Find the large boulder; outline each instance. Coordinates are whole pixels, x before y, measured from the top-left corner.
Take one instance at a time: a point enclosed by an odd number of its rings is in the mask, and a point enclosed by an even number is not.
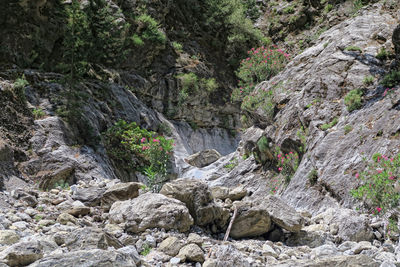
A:
[[[37,241],[27,241],[23,242],[20,242],[13,245],[0,252],[0,260],[10,266],[25,266],[30,264],[43,257],[43,247],[41,243]]]
[[[221,154],[217,151],[214,149],[208,149],[203,151],[195,153],[187,158],[186,157],[186,162],[191,165],[200,168],[207,166],[211,164],[221,158]]]
[[[49,256],[37,261],[30,265],[32,267],[51,267],[56,266],[60,267],[81,266],[90,266],[113,267],[125,267],[127,266],[136,267],[135,259],[129,254],[119,250],[115,251],[111,251],[98,249],[93,249],[91,250],[81,250],[65,253],[58,254]]]
[[[114,185],[108,189],[104,192],[101,198],[101,206],[102,206],[104,210],[109,210],[112,204],[117,201],[121,201],[131,199],[136,197],[139,196],[139,190],[143,185],[144,184],[134,182],[131,182],[127,183],[121,183]]]
[[[223,208],[216,203],[213,199],[207,184],[196,179],[181,178],[169,183],[164,184],[160,192],[160,193],[169,197],[177,199],[183,202],[187,207],[194,220],[195,224],[201,226],[214,223],[219,227],[223,227],[226,223],[229,217],[229,210]]]
[[[96,206],[100,205],[103,194],[106,190],[106,189],[96,186],[90,186],[92,187],[84,188],[77,188],[77,189],[73,191],[72,199],[82,201],[85,205],[90,206]]]
[[[126,229],[129,232],[138,233],[150,228],[163,228],[167,230],[174,229],[183,232],[187,232],[192,224],[193,226],[193,219],[190,215],[188,210],[184,203],[172,198],[169,198],[161,194],[147,193],[130,200],[114,202],[109,212],[111,223],[125,223]]]

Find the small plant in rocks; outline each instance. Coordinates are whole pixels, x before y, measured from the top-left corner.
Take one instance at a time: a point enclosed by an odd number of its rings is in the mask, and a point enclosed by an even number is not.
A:
[[[368,161],[364,158],[367,165],[366,169],[355,174],[355,178],[359,181],[359,186],[356,188],[350,191],[353,197],[363,201],[371,213],[378,215],[382,215],[394,208],[398,206],[400,198],[400,186],[399,182],[400,172],[400,154],[393,157],[390,157],[377,153],[373,155],[372,160]]]
[[[275,157],[277,161],[278,165],[277,163],[278,170],[285,178],[285,183],[289,183],[292,176],[293,176],[297,169],[299,164],[299,157],[297,153],[297,152],[290,151],[290,152],[286,154],[282,152],[278,146],[275,149]]]

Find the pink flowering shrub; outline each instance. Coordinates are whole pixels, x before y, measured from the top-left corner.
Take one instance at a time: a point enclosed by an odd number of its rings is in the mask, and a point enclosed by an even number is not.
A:
[[[280,49],[273,47],[265,47],[263,46],[256,49],[252,48],[248,53],[248,57],[241,61],[239,69],[236,73],[239,79],[239,88],[236,88],[232,93],[231,97],[232,101],[241,101],[247,96],[251,94],[254,90],[256,85],[261,82],[269,79],[273,76],[280,72],[287,63],[289,59],[289,54],[287,54]]]
[[[379,215],[381,215],[393,208],[398,206],[400,197],[399,193],[400,189],[397,181],[400,176],[400,154],[390,158],[384,155],[378,153],[373,155],[372,161],[367,162],[367,167],[364,171],[355,173],[355,179],[359,180],[359,186],[351,191],[350,192],[354,198],[364,201],[370,212]]]
[[[167,174],[167,164],[172,154],[173,148],[173,140],[170,140],[161,135],[159,136],[154,132],[149,131],[140,127],[134,122],[130,123],[120,120],[103,134],[108,156],[115,161],[128,166],[133,171],[140,171],[148,177],[149,186],[153,189],[158,184],[163,181]]]
[[[297,153],[298,152],[294,152],[290,151],[290,152],[286,154],[281,152],[280,148],[277,146],[275,149],[275,154],[274,152],[275,160],[276,158],[278,164],[277,165],[279,173],[283,175],[285,178],[286,183],[290,182],[291,177],[293,176],[297,169],[299,164],[299,157]]]

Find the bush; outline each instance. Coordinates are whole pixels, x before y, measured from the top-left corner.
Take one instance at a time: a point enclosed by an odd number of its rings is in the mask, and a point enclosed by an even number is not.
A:
[[[184,74],[181,74],[177,76],[177,77],[181,84],[182,88],[182,90],[186,92],[187,93],[194,93],[198,91],[199,87],[198,80],[199,80],[196,74],[194,73],[188,73]]]
[[[362,53],[362,49],[360,47],[354,46],[349,46],[345,48],[345,51],[357,51],[361,53]]]
[[[389,88],[395,87],[396,85],[400,84],[400,71],[396,70],[393,70],[393,71],[385,75],[382,81],[381,82],[382,85]]]
[[[25,91],[25,87],[30,84],[29,83],[26,79],[24,73],[21,78],[17,78],[13,85],[13,90],[15,94],[18,98],[19,99],[24,102],[26,101]]]
[[[136,18],[136,23],[139,25],[138,28],[141,32],[141,36],[143,39],[158,43],[164,44],[166,41],[166,37],[164,33],[159,29],[159,25],[157,21],[147,14],[143,14]]]
[[[351,125],[347,125],[344,127],[344,131],[345,135],[349,133],[353,130],[353,127]]]
[[[130,123],[120,120],[113,126],[104,133],[105,146],[107,150],[107,154],[114,160],[123,164],[127,164],[134,171],[140,171],[148,177],[148,186],[154,191],[158,191],[161,187],[167,176],[167,164],[171,156],[173,149],[173,140],[168,140],[162,136],[157,136],[155,132],[148,131],[137,126],[135,122]]]
[[[313,168],[308,175],[308,179],[311,185],[315,185],[317,183],[318,179],[318,172],[317,170]]]
[[[369,85],[373,84],[373,83],[375,79],[373,76],[366,76],[363,81],[363,82],[365,85]]]
[[[179,52],[182,52],[183,48],[182,44],[181,44],[177,42],[172,42],[172,45],[175,50]]]
[[[215,79],[216,78],[210,78],[208,79],[204,78],[199,82],[201,83],[200,85],[202,89],[208,91],[206,92],[211,93],[217,90],[215,89],[218,89],[219,85]]]
[[[389,54],[384,47],[382,47],[379,52],[376,56],[377,59],[382,60],[386,60],[389,56]]]
[[[241,109],[245,111],[252,112],[253,112],[260,108],[265,114],[267,118],[272,119],[275,109],[275,104],[273,100],[273,91],[271,90],[266,90],[260,89],[260,90],[253,92],[245,97],[241,105]]]
[[[143,46],[144,44],[144,42],[141,37],[136,34],[135,34],[131,37],[132,43],[136,46]]]
[[[285,178],[285,182],[288,184],[290,181],[292,176],[293,176],[297,169],[299,164],[299,157],[297,153],[297,152],[290,151],[290,152],[286,154],[282,153],[279,147],[275,147],[275,152],[274,154],[278,164],[277,163],[278,170]]]
[[[362,90],[358,89],[354,89],[356,90],[352,90],[345,96],[344,101],[345,105],[346,105],[349,112],[351,112],[358,109],[362,107],[362,97],[363,93]]]
[[[331,128],[337,124],[338,123],[338,119],[336,116],[330,123],[321,125],[320,129],[325,131],[326,130],[330,129]]]
[[[33,109],[32,113],[35,119],[39,119],[44,117],[45,116],[45,112],[40,108],[36,108],[34,109]]]
[[[242,61],[238,70],[236,74],[240,80],[239,81],[239,87],[234,90],[231,97],[233,101],[239,101],[243,100],[246,96],[253,92],[256,85],[261,82],[269,79],[281,71],[284,67],[288,61],[289,55],[279,49],[272,47],[273,48],[263,46],[256,49],[252,48],[248,53],[249,57],[243,60]]]
[[[350,191],[353,197],[363,201],[370,211],[377,215],[381,215],[393,208],[398,208],[400,196],[397,181],[400,176],[400,154],[390,158],[384,155],[376,153],[369,162],[364,158],[367,167],[364,171],[356,173],[355,177],[358,179],[360,184],[357,188]]]

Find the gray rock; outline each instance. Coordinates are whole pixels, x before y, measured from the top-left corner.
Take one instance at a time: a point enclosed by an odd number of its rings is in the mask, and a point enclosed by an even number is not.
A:
[[[173,257],[177,255],[184,244],[178,238],[174,237],[169,237],[167,238],[161,242],[158,248],[161,252],[163,252],[168,255]]]
[[[116,251],[121,254],[129,256],[133,260],[136,265],[140,265],[141,261],[140,257],[135,247],[131,245],[130,246],[126,246],[121,248]]]
[[[161,194],[147,193],[131,200],[121,201],[115,202],[112,206],[109,213],[111,222],[116,224],[121,223],[125,223],[127,231],[135,233],[143,231],[150,228],[163,228],[167,230],[174,229],[184,232],[188,231],[193,222],[188,210],[183,203],[175,199],[169,198]]]
[[[20,239],[19,235],[14,231],[12,230],[0,230],[0,245],[11,245],[18,242]]]
[[[103,194],[101,198],[101,207],[107,211],[110,209],[112,204],[117,201],[122,201],[134,198],[138,196],[139,194],[139,190],[143,185],[144,184],[133,182],[129,182],[131,183],[120,183],[113,186],[107,189]]]
[[[10,266],[25,266],[30,264],[34,262],[43,257],[42,245],[37,241],[22,241],[7,248],[0,253],[0,260],[4,262]]]
[[[228,198],[233,201],[238,200],[240,200],[247,195],[247,191],[243,186],[239,186],[232,188],[223,187],[219,186],[215,186],[211,188],[211,193],[213,198],[215,199],[219,199],[224,200]]]
[[[250,267],[251,265],[246,257],[244,257],[242,253],[236,248],[233,245],[229,244],[222,244],[224,245],[217,246],[213,246],[211,249],[211,254],[209,259],[205,262],[206,266],[212,267],[216,267],[235,266]]]
[[[377,262],[372,259],[372,258],[365,255],[357,255],[353,256],[333,256],[321,258],[313,260],[298,260],[294,261],[290,260],[279,263],[273,266],[282,267],[296,266],[307,267],[335,266],[346,267],[360,266],[377,267],[381,264]]]
[[[303,226],[304,220],[302,216],[294,209],[284,202],[278,197],[273,195],[266,196],[266,198],[264,203],[267,211],[269,214],[273,222],[282,228],[288,231],[293,232],[299,232]]]
[[[229,211],[218,205],[212,198],[211,193],[206,183],[195,179],[191,179],[181,178],[168,183],[164,184],[160,192],[160,193],[172,198],[182,201],[188,208],[190,213],[194,219],[196,225],[203,226],[214,222],[217,226],[222,227],[226,224],[229,217]]]
[[[100,205],[101,198],[103,194],[106,189],[94,186],[90,186],[92,187],[84,188],[78,188],[73,192],[72,199],[81,201],[82,202],[86,205],[91,206],[96,206]]]
[[[197,245],[195,244],[190,244],[181,248],[178,255],[177,254],[177,258],[179,258],[183,261],[198,262],[203,263],[205,259],[203,250]]]
[[[186,158],[186,162],[191,165],[200,168],[207,166],[211,164],[221,158],[221,154],[217,151],[214,149],[208,149],[194,154]]]
[[[71,215],[67,213],[61,213],[57,218],[57,222],[58,222],[65,225],[66,224],[69,222],[75,224],[77,223],[77,221],[74,216]]]
[[[48,256],[31,264],[30,267],[52,267],[56,266],[60,267],[83,266],[91,266],[114,267],[126,267],[128,266],[133,267],[137,266],[134,259],[124,251],[123,252],[102,250],[100,249],[94,249],[90,250],[82,250],[76,251],[53,255]]]

